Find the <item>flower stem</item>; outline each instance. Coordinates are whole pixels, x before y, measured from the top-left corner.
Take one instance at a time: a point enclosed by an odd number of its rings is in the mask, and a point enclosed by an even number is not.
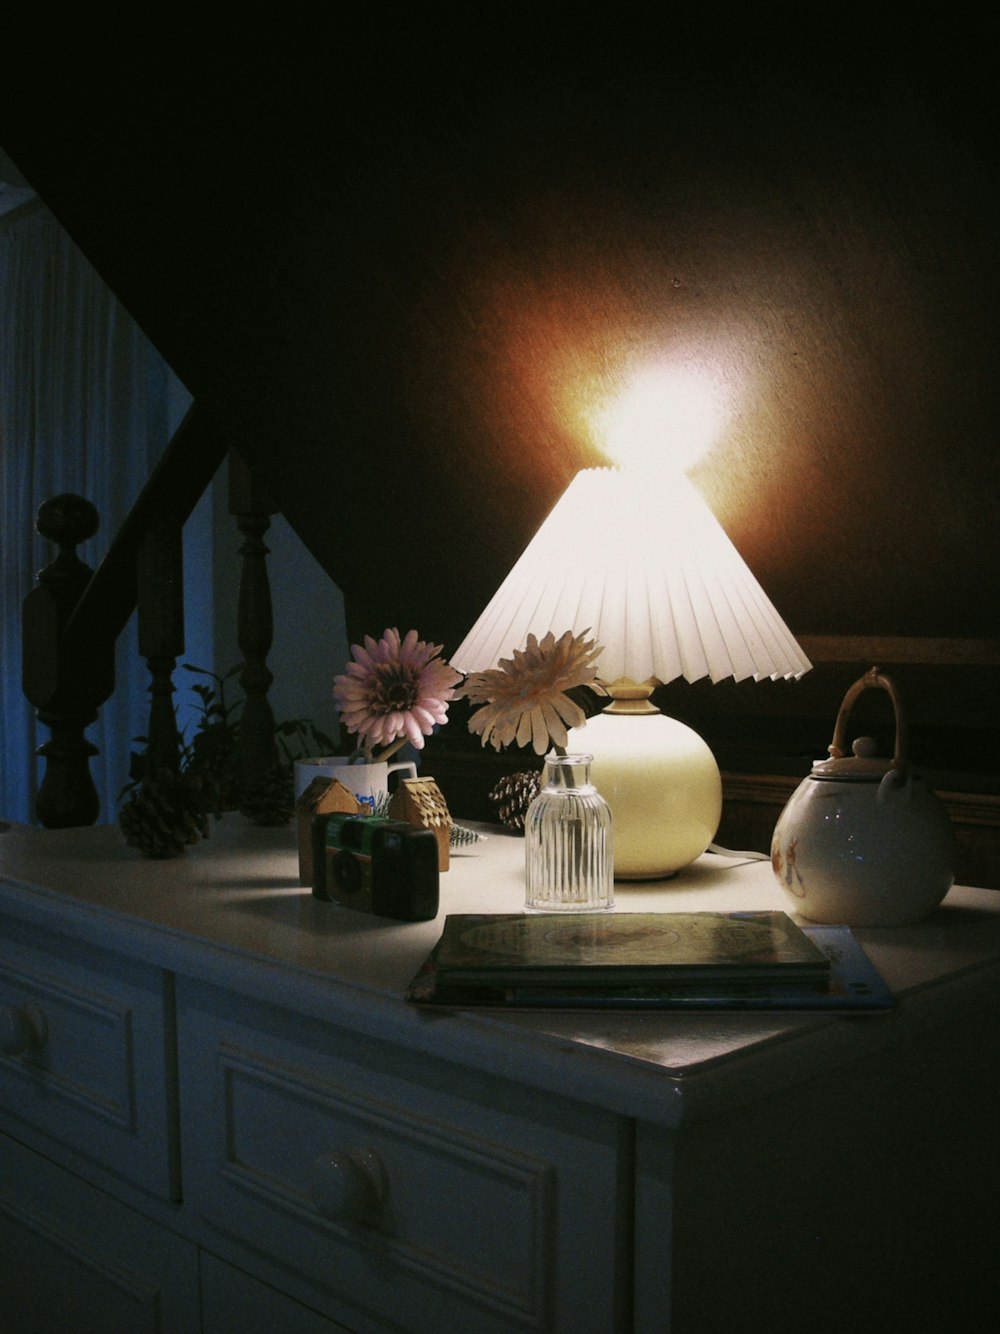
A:
[[[384,749],[381,753],[374,757],[375,762],[379,762],[386,761],[399,751],[407,742],[406,736],[399,738]],[[374,758],[369,755],[368,759]]]

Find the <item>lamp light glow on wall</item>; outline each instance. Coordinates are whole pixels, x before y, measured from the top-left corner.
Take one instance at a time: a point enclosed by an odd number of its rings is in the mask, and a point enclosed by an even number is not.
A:
[[[528,634],[587,632],[604,647],[599,662],[600,680],[612,697],[608,707],[570,735],[570,747],[593,753],[592,779],[613,809],[616,879],[650,879],[670,875],[699,856],[713,840],[721,815],[721,778],[711,750],[691,728],[660,713],[648,699],[656,685],[682,677],[688,681],[800,677],[811,665],[706,503],[680,467],[659,464],[586,469],[575,477],[450,661],[462,672],[486,670],[525,644]],[[632,425],[626,433],[635,440],[637,421],[649,422],[632,401],[614,420]],[[642,392],[657,401],[656,385],[644,384]]]

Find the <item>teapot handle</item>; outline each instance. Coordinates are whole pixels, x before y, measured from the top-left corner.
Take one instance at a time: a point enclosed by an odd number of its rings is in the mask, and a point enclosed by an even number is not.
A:
[[[846,747],[846,734],[847,724],[856,699],[865,689],[879,687],[888,693],[894,708],[896,729],[894,754],[891,769],[900,781],[905,780],[909,769],[908,733],[897,691],[891,679],[880,672],[874,665],[848,689],[837,716],[832,743],[828,748],[831,757],[836,759],[845,758],[849,753]]]

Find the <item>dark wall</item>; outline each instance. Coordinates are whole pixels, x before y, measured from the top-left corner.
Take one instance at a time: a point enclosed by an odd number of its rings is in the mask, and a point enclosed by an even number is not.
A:
[[[499,7],[433,6],[402,24],[395,7],[370,11],[368,20],[248,28],[207,44],[199,31],[169,33],[161,46],[107,53],[102,34],[48,92],[6,113],[0,141],[233,443],[264,469],[288,518],[355,607],[360,628],[413,625],[453,649],[576,468],[601,458],[583,409],[615,388],[636,358],[678,359],[711,373],[726,399],[725,426],[694,478],[795,634],[997,639],[998,353],[993,49],[985,22],[949,13],[890,27],[875,16],[810,19],[797,9],[757,11],[736,24],[724,6],[695,21],[669,8],[515,20]],[[831,723],[838,697],[816,702]]]

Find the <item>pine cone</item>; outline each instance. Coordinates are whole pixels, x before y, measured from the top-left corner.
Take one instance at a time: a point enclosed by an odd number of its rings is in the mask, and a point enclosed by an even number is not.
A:
[[[500,779],[488,795],[490,801],[497,805],[500,822],[507,828],[514,831],[523,831],[525,816],[528,808],[538,793],[540,785],[540,774],[536,771],[519,771]]]
[[[280,827],[288,824],[294,813],[294,788],[291,766],[277,766],[262,778],[256,780],[242,790],[239,808],[241,813],[255,825],[265,827]]]
[[[119,813],[119,823],[125,835],[127,844],[141,852],[143,856],[154,859],[164,859],[180,855],[186,847],[207,836],[209,831],[207,818],[182,777],[168,771],[149,778],[133,791]]]

